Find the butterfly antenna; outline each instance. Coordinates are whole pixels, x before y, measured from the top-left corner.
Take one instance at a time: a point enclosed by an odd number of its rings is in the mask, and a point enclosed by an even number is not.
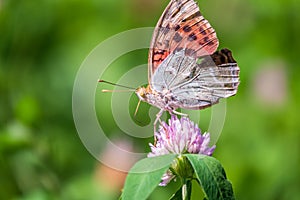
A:
[[[98,80],[99,83],[104,83],[112,85],[121,87],[129,89],[130,90],[105,90],[105,89],[101,91],[104,92],[131,92],[137,90],[134,88],[118,84],[103,80]]]
[[[102,92],[105,93],[119,92],[132,92],[135,90],[111,90],[103,89]]]

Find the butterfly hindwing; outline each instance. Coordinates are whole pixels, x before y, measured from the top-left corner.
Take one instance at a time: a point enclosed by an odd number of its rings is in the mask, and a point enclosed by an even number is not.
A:
[[[157,71],[154,73],[152,85],[155,90],[161,92],[166,89],[172,92],[172,97],[177,107],[189,109],[202,109],[218,102],[220,98],[226,98],[236,94],[239,81],[239,69],[236,62],[233,58],[230,50],[226,49],[219,50],[210,56],[204,56],[199,64],[193,57],[186,56],[183,50],[169,56],[165,59]]]

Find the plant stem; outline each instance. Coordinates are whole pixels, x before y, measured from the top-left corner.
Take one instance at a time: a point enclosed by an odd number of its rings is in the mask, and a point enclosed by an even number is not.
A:
[[[185,200],[190,200],[191,196],[191,188],[192,190],[191,186],[192,187],[191,183],[192,185],[191,181],[187,181],[185,180],[183,185],[182,188],[182,199]]]
[[[185,183],[182,187],[182,198],[183,200],[187,200],[187,184]]]

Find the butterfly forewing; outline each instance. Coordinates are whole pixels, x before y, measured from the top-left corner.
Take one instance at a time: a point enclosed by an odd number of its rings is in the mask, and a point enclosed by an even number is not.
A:
[[[198,6],[196,2],[192,0],[171,0],[158,22],[155,29],[150,47],[148,60],[149,66],[149,81],[150,83],[153,74],[159,67],[162,62],[171,54],[184,50],[184,54],[193,58],[197,58],[201,56],[213,54],[216,50],[218,46],[218,40],[215,32],[207,20],[205,20],[201,14]]]

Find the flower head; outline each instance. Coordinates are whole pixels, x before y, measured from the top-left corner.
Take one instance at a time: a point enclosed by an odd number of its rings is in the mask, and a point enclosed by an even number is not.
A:
[[[186,153],[197,154],[201,154],[211,156],[215,148],[215,145],[211,147],[208,146],[210,141],[210,134],[208,133],[201,134],[201,131],[196,124],[186,117],[183,117],[179,120],[176,115],[172,115],[168,122],[168,124],[163,121],[159,128],[158,132],[154,133],[157,140],[155,145],[150,144],[151,151],[148,155],[148,157],[158,156],[172,153],[175,154],[182,154]],[[161,184],[159,185],[164,186],[166,185],[177,176],[169,170],[163,175]],[[176,170],[178,162],[174,161],[176,162],[172,165],[173,170],[172,171]]]

